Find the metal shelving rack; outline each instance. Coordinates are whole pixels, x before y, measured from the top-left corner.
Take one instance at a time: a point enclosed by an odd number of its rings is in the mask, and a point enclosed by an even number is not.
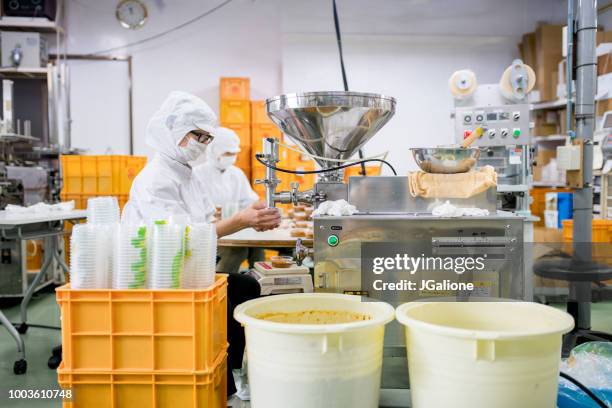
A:
[[[14,134],[2,135],[3,142],[28,141],[34,146],[31,152],[27,152],[25,157],[48,169],[48,186],[47,199],[51,201],[58,200],[61,187],[59,156],[64,150],[64,146],[69,146],[70,134],[69,103],[69,74],[66,64],[66,39],[63,27],[65,4],[64,0],[57,0],[55,20],[51,21],[45,18],[13,17],[0,15],[0,31],[38,32],[47,36],[50,43],[55,39],[55,58],[50,58],[46,67],[16,67],[0,68],[0,79],[10,79],[30,91],[15,91],[15,104],[27,105],[28,112],[33,114],[28,118],[36,121],[36,131],[29,137]],[[21,260],[18,273],[26,280],[31,275],[27,269],[25,254],[26,240],[15,242],[16,248],[22,247]],[[60,270],[56,267],[51,275],[41,281],[37,289],[54,282],[64,281]],[[23,296],[23,293],[0,291],[0,298],[7,297]],[[3,269],[3,275],[12,274],[12,269],[7,267]]]

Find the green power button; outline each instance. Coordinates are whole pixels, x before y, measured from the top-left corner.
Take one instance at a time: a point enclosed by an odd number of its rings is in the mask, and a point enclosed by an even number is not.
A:
[[[513,132],[513,136],[515,139],[519,138],[521,134],[521,130],[519,129],[514,129]]]
[[[328,244],[328,245],[333,247],[338,245],[339,241],[338,237],[335,235],[330,235],[327,240]]]

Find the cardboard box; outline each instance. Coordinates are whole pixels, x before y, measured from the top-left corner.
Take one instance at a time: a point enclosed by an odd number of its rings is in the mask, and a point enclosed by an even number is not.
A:
[[[527,33],[523,35],[521,43],[519,47],[521,52],[521,57],[524,63],[530,66],[535,70],[537,65],[536,58],[536,38],[535,31],[531,33]]]
[[[537,125],[545,125],[549,124],[556,125],[559,119],[556,110],[538,110],[533,112],[534,122]]]
[[[598,45],[602,43],[611,42],[612,42],[612,31],[598,31],[596,34],[596,45]]]
[[[533,177],[534,181],[542,181],[542,168],[548,164],[552,158],[556,157],[556,149],[547,149],[539,148],[535,160],[535,164],[533,167]]]
[[[535,125],[532,131],[532,135],[535,136],[548,136],[558,134],[558,128],[557,124],[542,124],[540,125]]]
[[[612,72],[612,53],[608,53],[603,55],[598,56],[597,61],[597,74],[600,75],[604,75]]]
[[[605,100],[600,100],[596,102],[596,116],[600,117],[604,115],[606,111],[612,111],[612,99],[603,99]]]
[[[557,75],[554,74],[557,69],[558,64],[562,59],[562,25],[541,24],[537,29],[535,33],[536,63],[536,71],[537,81],[536,86],[540,93],[540,99],[544,101],[556,100],[556,91]]]

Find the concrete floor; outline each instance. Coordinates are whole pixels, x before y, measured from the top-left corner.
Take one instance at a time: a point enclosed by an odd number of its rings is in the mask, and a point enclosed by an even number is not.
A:
[[[0,326],[0,407],[25,407],[29,408],[46,407],[61,407],[60,401],[41,400],[7,400],[7,389],[57,389],[58,385],[55,371],[47,368],[47,361],[51,354],[51,348],[60,344],[60,332],[56,330],[30,328],[24,336],[28,365],[27,375],[13,375],[13,364],[17,356],[16,352],[15,343],[6,330]],[[59,326],[59,310],[52,292],[36,294],[31,303],[28,314],[28,323]],[[612,332],[612,302],[593,304],[592,315],[594,329],[603,331]],[[18,305],[10,307],[3,307],[3,311],[11,321],[18,321],[19,309]],[[248,406],[248,404],[237,404],[235,408]]]

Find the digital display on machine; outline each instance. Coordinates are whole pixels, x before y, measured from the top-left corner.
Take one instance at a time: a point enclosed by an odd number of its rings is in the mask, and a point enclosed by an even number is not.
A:
[[[509,120],[510,118],[510,112],[500,112],[499,115],[499,120]]]
[[[486,114],[487,121],[497,121],[498,119],[498,114],[495,112],[490,112]]]

